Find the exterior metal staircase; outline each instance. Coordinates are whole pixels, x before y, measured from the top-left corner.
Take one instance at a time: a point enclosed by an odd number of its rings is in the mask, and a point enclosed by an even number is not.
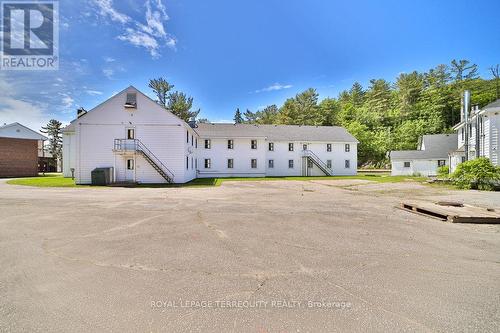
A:
[[[318,168],[326,174],[326,175],[331,176],[333,175],[333,170],[327,166],[327,164],[322,161],[319,157],[310,150],[303,150],[303,156],[314,163]]]
[[[131,151],[140,154],[168,183],[174,183],[174,175],[161,161],[158,157],[151,152],[140,140],[136,139],[114,139],[114,151],[123,152],[127,152]]]

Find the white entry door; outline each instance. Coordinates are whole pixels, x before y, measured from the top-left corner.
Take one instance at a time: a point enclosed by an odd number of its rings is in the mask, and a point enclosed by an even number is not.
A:
[[[134,158],[132,157],[126,157],[125,162],[125,180],[128,181],[135,181],[135,167],[136,167]]]

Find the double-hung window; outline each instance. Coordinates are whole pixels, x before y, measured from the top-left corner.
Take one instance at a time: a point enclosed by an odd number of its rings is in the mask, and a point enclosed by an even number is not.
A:
[[[256,169],[257,167],[257,159],[251,159],[251,167],[252,169]]]
[[[251,140],[251,149],[257,149],[257,140]]]
[[[293,143],[289,143],[288,146],[288,150],[290,151],[294,151],[294,144]]]
[[[205,149],[211,149],[211,140],[209,139],[205,139]]]
[[[230,140],[227,141],[227,148],[229,149],[233,149],[234,147],[234,141],[230,139]]]
[[[332,144],[327,144],[327,152],[331,152],[332,150]]]

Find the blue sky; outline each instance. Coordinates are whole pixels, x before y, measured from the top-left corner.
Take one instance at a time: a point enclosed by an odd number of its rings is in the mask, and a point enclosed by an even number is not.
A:
[[[214,121],[231,121],[236,108],[256,110],[272,103],[280,105],[284,100],[309,87],[316,88],[322,97],[336,97],[341,90],[349,88],[355,80],[366,86],[371,78],[393,79],[400,73],[415,70],[423,71],[442,63],[449,63],[453,58],[470,60],[478,64],[482,77],[489,77],[488,67],[500,62],[499,23],[500,1],[429,1],[399,1],[253,0],[214,0],[210,1],[178,0],[61,0],[60,5],[60,70],[52,72],[0,72],[0,123],[18,121],[36,129],[50,118],[56,118],[66,123],[73,119],[79,105],[89,109],[131,84],[149,94],[148,79],[163,76],[178,89],[194,97],[196,106],[202,109],[201,116]]]

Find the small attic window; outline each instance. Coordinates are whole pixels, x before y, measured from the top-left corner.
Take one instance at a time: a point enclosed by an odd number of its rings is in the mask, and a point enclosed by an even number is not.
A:
[[[135,93],[127,93],[125,105],[124,104],[125,108],[137,108],[137,94]]]

